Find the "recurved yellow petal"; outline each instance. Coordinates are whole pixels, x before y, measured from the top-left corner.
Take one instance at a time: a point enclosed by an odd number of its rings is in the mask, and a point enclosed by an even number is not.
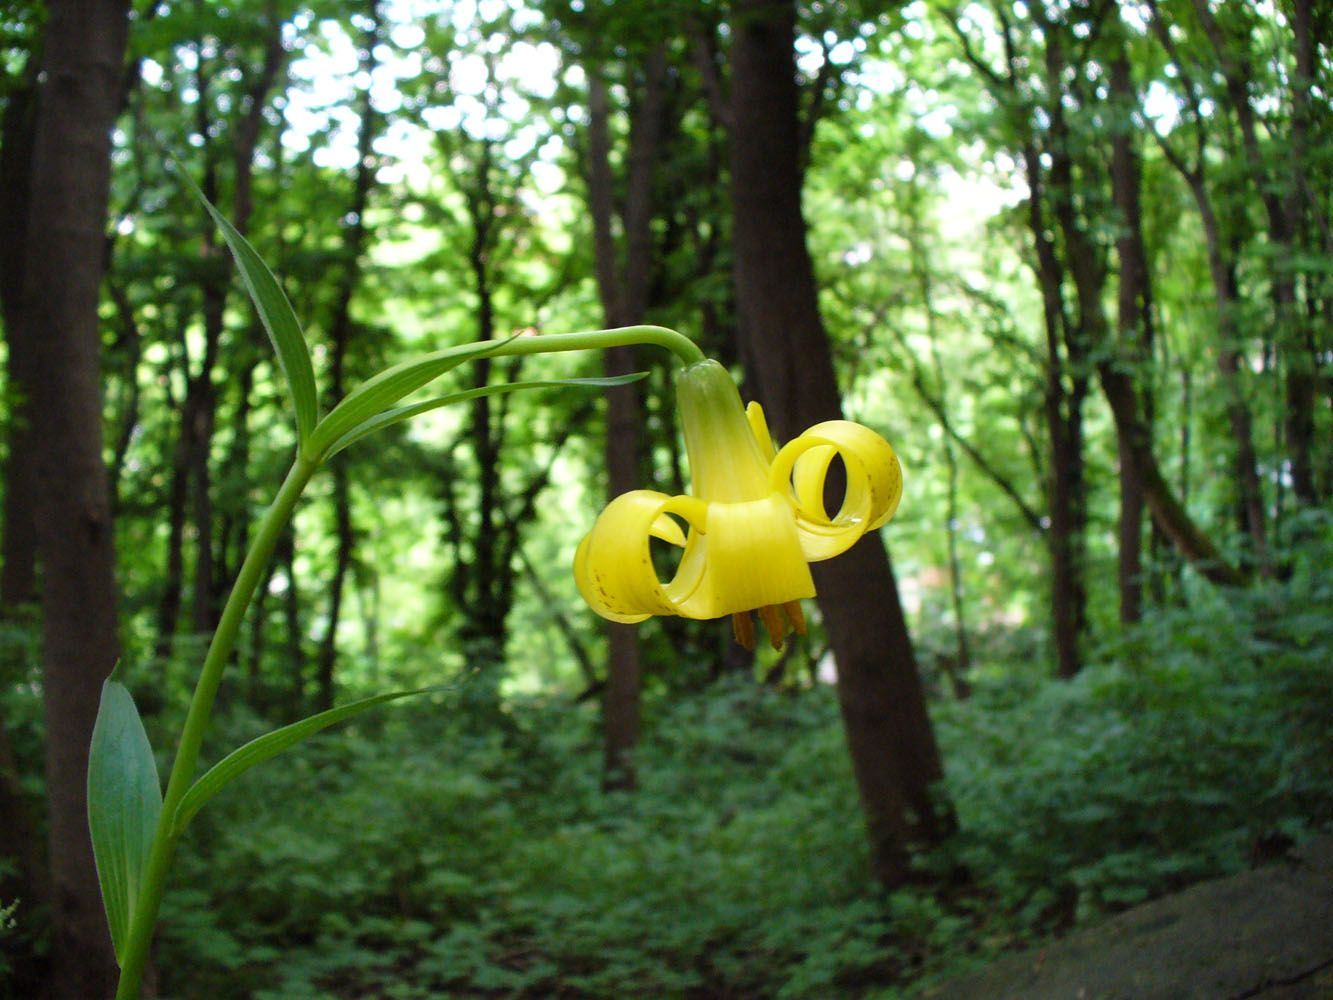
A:
[[[595,611],[612,621],[633,623],[654,615],[670,614],[706,620],[767,605],[779,605],[813,596],[814,587],[802,549],[790,503],[778,494],[743,503],[707,503],[688,496],[672,497],[640,489],[613,499],[575,552],[574,573],[580,593]],[[648,540],[654,536],[685,549],[671,581],[662,583],[653,564]],[[678,515],[690,525],[688,539],[668,513]]]
[[[672,497],[655,491],[635,490],[617,497],[609,503],[578,547],[574,562],[575,581],[581,594],[595,611],[609,620],[626,623],[641,621],[653,615],[675,614],[675,605],[660,582],[652,563],[649,538],[657,537],[677,546],[685,544],[684,532],[668,514],[677,514],[693,527],[702,528],[707,514],[706,505],[688,496]]]
[[[901,467],[891,446],[877,433],[859,424],[842,420],[819,423],[782,448],[769,470],[775,487],[789,489],[797,510],[797,525],[804,553],[812,562],[826,559],[845,551],[866,532],[877,529],[895,513],[902,491]],[[834,457],[841,457],[846,474],[846,492],[838,511],[830,517],[824,502],[825,482]]]

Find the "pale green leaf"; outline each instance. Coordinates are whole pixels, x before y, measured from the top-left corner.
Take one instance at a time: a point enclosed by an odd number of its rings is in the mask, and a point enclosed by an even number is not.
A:
[[[581,388],[597,388],[621,385],[642,379],[648,373],[640,372],[618,376],[524,381],[473,388],[422,401],[417,403],[382,411],[369,418],[350,430],[331,444],[325,454],[331,456],[371,433],[429,411],[484,396],[524,389],[565,386]]]
[[[462,345],[426,355],[388,368],[367,380],[347,395],[319,422],[309,442],[308,454],[316,458],[326,457],[332,445],[353,429],[388,409],[403,398],[466,361],[483,356],[498,347],[495,342],[481,342]]]
[[[155,759],[136,707],[126,686],[111,678],[104,683],[90,748],[88,776],[88,814],[91,839],[113,944],[119,962],[122,955],[139,895],[162,805],[162,797]]]
[[[173,832],[178,835],[200,809],[230,782],[248,770],[270,759],[304,739],[332,725],[384,703],[422,693],[426,689],[378,695],[329,710],[265,734],[233,751],[216,764],[189,788],[178,805],[173,820]]]
[[[224,236],[262,323],[277,353],[278,361],[287,381],[296,417],[299,442],[304,445],[314,429],[318,416],[318,394],[310,353],[298,320],[282,288],[260,256],[243,236],[206,198],[184,168],[175,163],[176,171],[207,209]]]

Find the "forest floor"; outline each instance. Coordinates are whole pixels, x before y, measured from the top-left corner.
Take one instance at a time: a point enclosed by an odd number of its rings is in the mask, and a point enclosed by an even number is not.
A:
[[[924,1000],[1333,1000],[1333,836],[1324,836],[1293,849],[1283,860],[1267,867],[1197,885],[1180,893],[1139,906],[1047,946],[1005,960],[924,992]]]

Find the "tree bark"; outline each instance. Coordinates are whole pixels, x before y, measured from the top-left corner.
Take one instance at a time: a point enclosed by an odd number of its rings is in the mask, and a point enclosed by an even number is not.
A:
[[[1120,217],[1115,243],[1119,266],[1117,329],[1119,343],[1136,371],[1151,359],[1153,334],[1150,282],[1143,236],[1140,198],[1141,170],[1130,115],[1136,103],[1128,55],[1123,38],[1117,35],[1115,52],[1110,65],[1110,102],[1114,123],[1112,127],[1111,179],[1113,200]],[[1139,622],[1142,612],[1144,490],[1128,442],[1118,438],[1120,502],[1118,550],[1119,618],[1123,626]],[[1145,399],[1145,419],[1151,425],[1151,408]]]
[[[1169,26],[1154,1],[1149,3],[1152,30],[1174,63],[1193,122],[1196,152],[1191,166],[1166,137],[1154,130],[1153,136],[1166,159],[1187,183],[1198,209],[1213,288],[1217,322],[1217,364],[1221,374],[1227,414],[1235,442],[1234,466],[1244,529],[1249,536],[1255,561],[1264,573],[1271,571],[1268,542],[1268,528],[1253,432],[1253,418],[1245,398],[1241,360],[1242,336],[1237,320],[1240,296],[1236,264],[1238,238],[1234,233],[1224,237],[1207,183],[1208,118],[1202,113],[1200,93],[1191,73],[1179,60]],[[1181,434],[1188,434],[1188,422],[1183,422]]]
[[[816,288],[800,200],[798,97],[794,67],[795,4],[789,0],[744,0],[736,5],[733,21],[731,159],[736,291],[744,353],[777,436],[790,437],[810,423],[841,416],[841,408],[828,340],[817,305]],[[911,844],[940,840],[950,823],[932,796],[932,786],[942,777],[942,768],[890,562],[880,537],[872,534],[837,559],[813,565],[820,606],[837,665],[839,698],[853,767],[867,821],[873,870],[887,886],[907,880]]]
[[[37,548],[35,512],[37,487],[33,451],[32,416],[29,403],[33,374],[33,343],[16,333],[24,328],[22,305],[33,141],[38,91],[36,80],[37,55],[33,52],[27,78],[7,93],[0,143],[0,313],[6,333],[8,394],[7,450],[4,477],[4,531],[0,580],[0,604],[6,611],[37,600],[36,562]]]
[[[1029,189],[1028,218],[1036,255],[1035,268],[1042,296],[1047,349],[1043,401],[1050,446],[1051,463],[1048,484],[1049,527],[1046,533],[1051,563],[1052,628],[1058,676],[1071,678],[1082,666],[1082,638],[1086,625],[1086,593],[1083,576],[1084,482],[1082,410],[1087,391],[1087,377],[1082,370],[1081,339],[1068,331],[1069,321],[1064,300],[1064,272],[1047,225],[1044,206],[1045,186],[1038,149],[1030,141],[1023,151]]]
[[[1118,433],[1143,485],[1146,503],[1159,527],[1171,540],[1181,554],[1206,578],[1219,585],[1241,586],[1250,579],[1244,571],[1228,562],[1203,531],[1195,523],[1177,499],[1162,475],[1151,446],[1150,432],[1142,417],[1132,381],[1113,358],[1097,364],[1101,383],[1116,424]]]
[[[946,471],[946,542],[950,597],[954,620],[955,651],[952,655],[942,654],[936,658],[943,665],[956,697],[961,700],[969,696],[971,688],[967,675],[971,667],[970,650],[965,612],[966,606],[958,544],[958,488],[959,468],[953,436],[947,431],[948,419],[943,416],[942,421],[946,426],[941,445]],[[908,238],[910,246],[910,269],[918,287],[925,316],[934,379],[938,387],[939,413],[947,413],[947,376],[939,348],[938,318],[935,303],[935,284],[929,261],[929,250],[922,224],[920,194],[914,174],[907,193]],[[914,381],[920,394],[925,395],[920,369],[916,368]]]
[[[38,535],[43,597],[43,676],[47,738],[48,837],[54,901],[50,993],[59,1000],[101,998],[113,992],[116,971],[88,834],[86,803],[88,749],[103,681],[116,661],[119,648],[113,541],[102,434],[98,310],[108,200],[110,133],[120,102],[127,34],[128,0],[51,0],[42,90],[37,118],[29,212],[30,244],[24,283],[22,335],[36,346],[31,402],[38,459]]]
[[[1223,78],[1231,111],[1235,116],[1252,185],[1264,207],[1270,244],[1269,274],[1278,344],[1283,357],[1286,396],[1283,423],[1293,493],[1301,503],[1312,506],[1318,502],[1313,463],[1315,376],[1319,366],[1314,341],[1299,307],[1295,281],[1297,225],[1292,213],[1299,208],[1304,169],[1304,136],[1311,66],[1307,60],[1309,40],[1300,29],[1308,32],[1310,7],[1301,0],[1295,4],[1297,65],[1293,89],[1294,114],[1286,159],[1288,170],[1274,172],[1267,167],[1259,141],[1257,115],[1250,97],[1249,53],[1243,50],[1239,57],[1233,45],[1246,46],[1247,40],[1230,37],[1205,0],[1193,0],[1194,10],[1216,56]],[[1279,196],[1285,190],[1289,198]]]
[[[653,185],[660,156],[667,65],[664,45],[658,44],[648,56],[640,99],[631,127],[623,227],[625,247],[623,267],[617,263],[618,252],[614,235],[614,184],[610,162],[609,102],[605,80],[595,67],[589,69],[588,199],[593,220],[595,265],[604,318],[608,328],[642,323],[647,309],[652,266]],[[608,674],[603,700],[604,736],[603,786],[609,788],[629,788],[636,782],[629,754],[639,741],[641,656],[637,626],[608,623]],[[643,430],[641,389],[637,383],[607,389],[605,457],[608,474],[608,493],[612,497],[639,487]],[[612,377],[637,370],[637,351],[631,346],[606,351],[603,373]]]
[[[375,177],[373,147],[379,119],[371,100],[368,82],[359,99],[358,162],[347,217],[353,220],[344,238],[344,266],[330,325],[331,359],[328,404],[331,408],[343,398],[346,354],[352,337],[351,300],[360,281],[366,233],[365,214]],[[352,518],[347,454],[343,451],[331,459],[336,547],[334,573],[329,584],[328,622],[318,650],[316,707],[324,711],[333,707],[338,625],[341,617],[344,591],[355,553],[356,533]],[[368,22],[362,38],[361,72],[368,81],[379,63],[375,53],[379,40],[381,24],[377,0],[367,3]]]

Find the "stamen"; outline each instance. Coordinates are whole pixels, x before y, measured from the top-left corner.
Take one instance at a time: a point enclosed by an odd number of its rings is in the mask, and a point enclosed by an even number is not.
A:
[[[783,643],[783,639],[787,630],[786,624],[777,606],[771,605],[766,605],[758,609],[758,613],[767,630],[772,647],[776,650],[781,650]]]
[[[748,650],[753,651],[755,643],[755,634],[750,612],[746,611],[732,614],[733,631],[736,641]]]
[[[791,601],[783,604],[782,609],[796,633],[803,636],[807,634],[807,628],[800,601]]]

